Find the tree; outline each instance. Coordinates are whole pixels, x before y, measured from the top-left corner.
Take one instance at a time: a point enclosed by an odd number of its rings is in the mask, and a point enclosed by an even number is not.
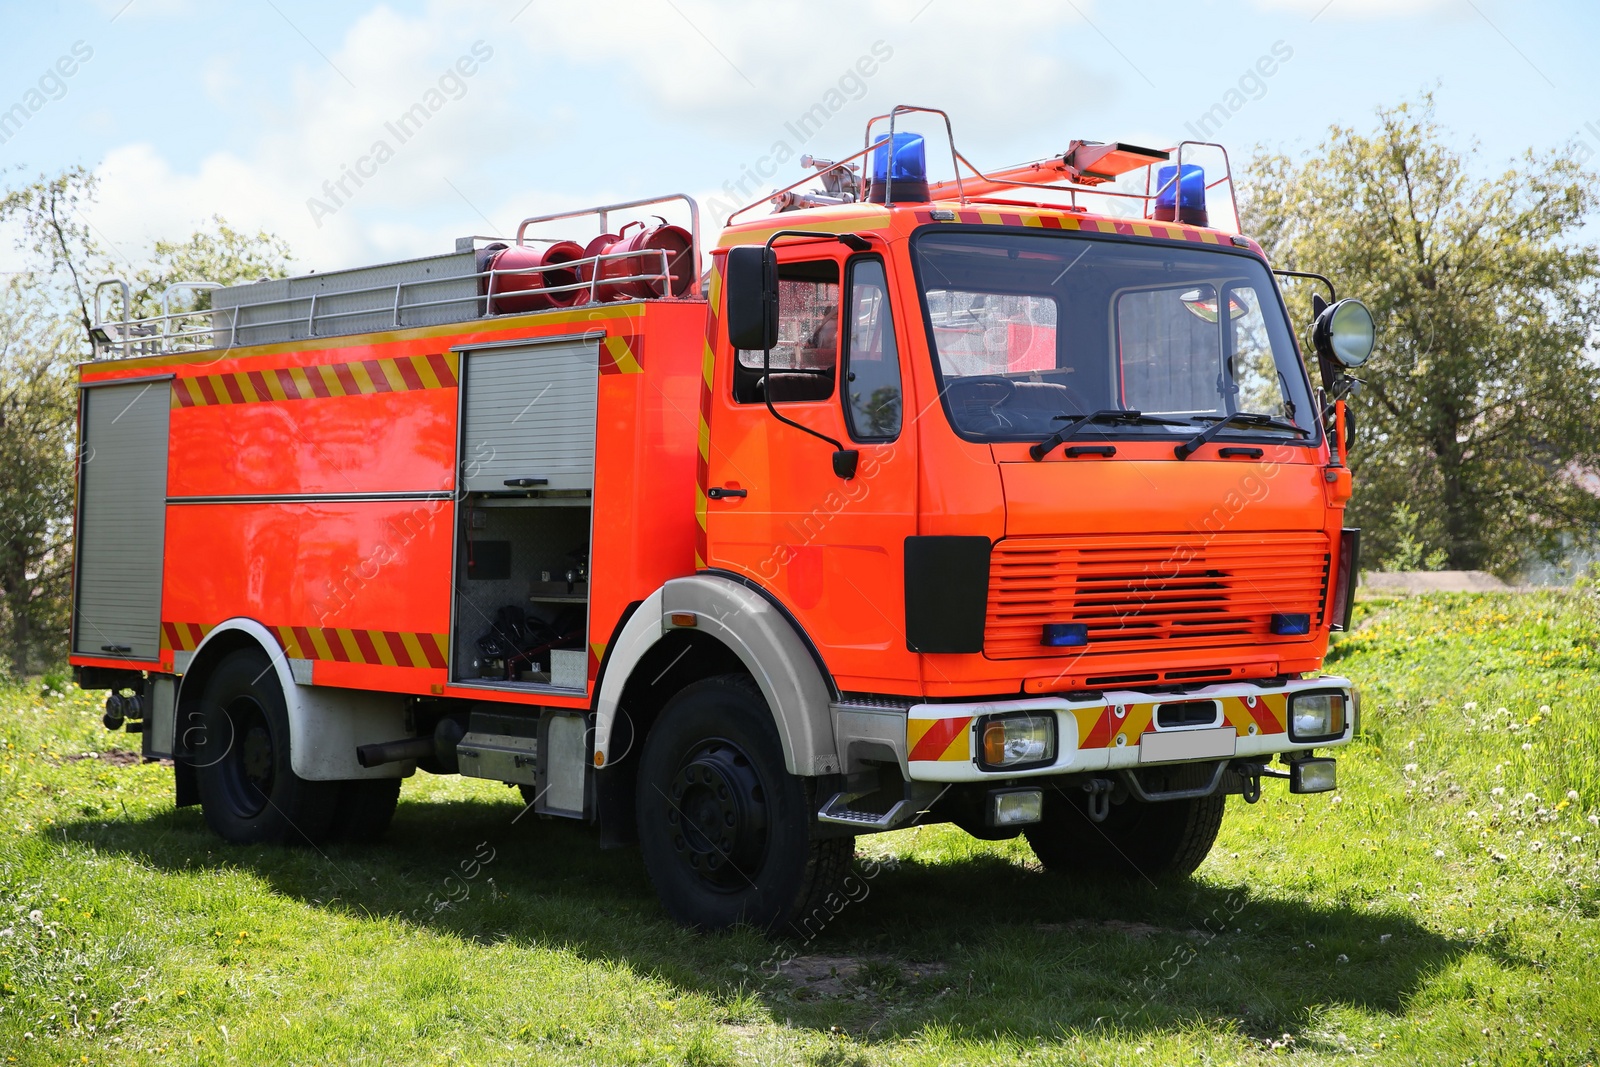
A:
[[[0,198],[0,224],[8,224],[31,269],[14,276],[0,290],[0,645],[0,653],[14,674],[46,668],[64,654],[70,591],[71,532],[76,435],[75,363],[92,357],[93,281],[114,271],[81,212],[94,198],[95,177],[80,167],[8,190]],[[217,217],[183,241],[156,241],[152,257],[130,280],[133,316],[158,315],[162,293],[172,281],[204,279],[231,284],[284,275],[290,255],[284,242],[268,233],[244,234]],[[182,306],[209,307],[207,294]]]
[[[1258,155],[1243,193],[1246,230],[1258,236],[1276,266],[1329,274],[1343,296],[1357,296],[1370,306],[1379,326],[1379,349],[1351,406],[1360,434],[1351,462],[1359,478],[1349,517],[1362,528],[1368,558],[1394,557],[1404,539],[1443,550],[1454,568],[1511,571],[1532,553],[1554,551],[1563,537],[1590,536],[1600,525],[1600,503],[1575,477],[1600,465],[1600,373],[1589,345],[1598,322],[1594,283],[1600,278],[1600,255],[1578,232],[1598,203],[1594,182],[1570,156],[1527,154],[1519,167],[1478,178],[1478,149],[1452,150],[1434,119],[1432,97],[1378,112],[1378,130],[1372,135],[1337,126],[1310,156]],[[1295,297],[1299,321],[1310,322],[1309,294],[1302,285]],[[1402,502],[1416,514],[1411,530],[1400,530],[1394,518]]]
[[[0,606],[3,610],[4,656],[11,671],[20,674],[45,665],[65,630],[70,582],[70,546],[75,409],[70,362],[58,354],[73,351],[77,337],[76,324],[30,286],[27,275],[11,278],[0,292]]]

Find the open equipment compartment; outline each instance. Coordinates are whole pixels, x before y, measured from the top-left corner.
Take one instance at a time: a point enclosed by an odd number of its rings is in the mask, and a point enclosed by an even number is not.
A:
[[[463,351],[459,480],[452,616],[452,681],[461,684],[583,692],[587,685],[587,644],[599,339],[589,336],[566,336],[492,344]]]

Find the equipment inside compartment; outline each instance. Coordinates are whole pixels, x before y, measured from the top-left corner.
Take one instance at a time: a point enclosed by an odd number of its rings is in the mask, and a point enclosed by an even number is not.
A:
[[[582,688],[584,678],[588,602],[590,509],[588,498],[507,497],[469,494],[461,502],[452,662],[453,680]]]

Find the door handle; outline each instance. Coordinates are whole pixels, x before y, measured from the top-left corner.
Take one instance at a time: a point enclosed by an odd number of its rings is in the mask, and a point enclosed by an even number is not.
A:
[[[715,486],[707,489],[707,497],[714,500],[734,497],[743,498],[748,496],[748,490]]]

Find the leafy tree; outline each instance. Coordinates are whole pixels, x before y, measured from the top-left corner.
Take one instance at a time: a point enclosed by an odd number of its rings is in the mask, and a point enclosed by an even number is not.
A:
[[[70,581],[70,546],[75,409],[70,362],[58,354],[72,351],[78,339],[77,325],[31,287],[27,275],[11,278],[0,291],[0,603],[6,664],[17,675],[45,666],[66,627]]]
[[[1246,230],[1258,236],[1278,267],[1326,272],[1345,296],[1359,296],[1372,310],[1379,326],[1379,350],[1351,407],[1361,434],[1352,461],[1359,479],[1350,511],[1374,560],[1394,557],[1404,539],[1441,546],[1453,567],[1509,571],[1534,552],[1554,552],[1562,536],[1586,536],[1600,524],[1600,502],[1575,476],[1600,464],[1600,373],[1589,345],[1598,322],[1594,283],[1600,276],[1600,253],[1579,234],[1600,198],[1594,182],[1569,155],[1528,155],[1514,168],[1482,178],[1476,145],[1463,152],[1448,147],[1427,95],[1417,102],[1378,112],[1378,129],[1370,135],[1336,125],[1316,152],[1298,158],[1264,153],[1253,162],[1244,198]],[[1416,513],[1410,530],[1401,530],[1395,511],[1402,502]],[[1309,323],[1309,292],[1300,285],[1298,317]]]
[[[55,663],[64,654],[70,592],[71,534],[76,434],[75,364],[92,356],[93,281],[114,272],[114,266],[81,213],[94,198],[95,176],[80,167],[50,175],[0,193],[0,224],[8,227],[31,269],[11,277],[0,290],[0,647],[0,655],[15,674],[35,671]],[[133,272],[131,310],[135,317],[159,314],[161,293],[174,281],[204,279],[230,284],[283,275],[290,256],[286,243],[266,232],[243,233],[218,217],[183,241],[156,241],[150,262]],[[209,307],[208,296],[202,295],[174,308]],[[113,300],[107,315],[121,315]]]
[[[1396,505],[1391,514],[1392,525],[1391,530],[1396,540],[1396,547],[1393,555],[1382,561],[1382,570],[1393,572],[1402,572],[1422,570],[1435,571],[1443,569],[1447,561],[1447,554],[1441,549],[1429,550],[1417,535],[1418,515],[1404,502]]]

